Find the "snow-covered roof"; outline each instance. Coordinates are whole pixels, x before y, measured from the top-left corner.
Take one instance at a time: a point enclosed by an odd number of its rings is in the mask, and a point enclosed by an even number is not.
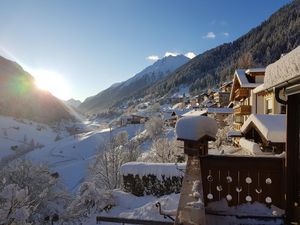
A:
[[[137,176],[141,177],[149,175],[155,175],[158,179],[162,179],[162,176],[167,177],[174,177],[172,176],[178,177],[182,177],[184,174],[183,170],[185,169],[186,165],[185,163],[177,163],[179,164],[171,163],[155,163],[135,162],[131,162],[121,165],[121,171],[120,169],[121,175],[126,176],[130,174],[135,175],[139,175]]]
[[[266,89],[264,84],[265,83],[261,84],[257,87],[253,89],[253,93],[256,94],[261,92],[265,90]]]
[[[252,73],[256,73],[265,72],[265,68],[250,68],[246,70],[245,73],[249,74]]]
[[[227,135],[229,137],[241,137],[242,135],[241,131],[236,131],[232,130],[228,132]]]
[[[203,116],[188,116],[182,118],[177,122],[176,127],[176,131],[177,137],[178,139],[196,141],[206,136],[208,136],[214,139],[218,130],[217,122],[213,119],[209,117]]]
[[[233,109],[231,108],[207,108],[207,113],[211,114],[209,113],[224,114],[231,114],[233,113]]]
[[[200,116],[207,113],[208,114],[231,114],[233,113],[233,109],[231,108],[205,108],[207,109],[199,110],[193,110],[186,113],[182,115],[183,117],[190,116]]]
[[[200,116],[208,112],[205,110],[193,110],[191,111],[190,111],[182,115],[183,117],[192,116]]]
[[[254,88],[260,85],[262,83],[250,83],[247,77],[246,76],[246,71],[243,69],[237,69],[235,72],[235,76],[236,76],[239,82],[241,87],[244,88]]]
[[[246,132],[251,122],[257,127],[266,140],[276,143],[281,143],[286,142],[286,115],[282,114],[275,115],[255,114],[251,114],[247,120],[245,122],[241,128],[242,133]]]
[[[264,80],[265,84],[265,88],[270,88],[285,82],[291,79],[298,77],[300,77],[300,46],[298,46],[298,47],[278,60],[274,63],[267,66]]]

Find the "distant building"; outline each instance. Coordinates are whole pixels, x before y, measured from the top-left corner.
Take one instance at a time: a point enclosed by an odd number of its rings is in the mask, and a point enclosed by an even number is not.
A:
[[[252,112],[252,107],[255,103],[251,97],[251,90],[257,87],[263,83],[264,79],[265,69],[263,68],[254,68],[246,70],[242,69],[237,69],[234,74],[233,82],[232,87],[230,94],[230,101],[233,102],[234,116],[234,126],[235,130],[239,130],[243,124]]]

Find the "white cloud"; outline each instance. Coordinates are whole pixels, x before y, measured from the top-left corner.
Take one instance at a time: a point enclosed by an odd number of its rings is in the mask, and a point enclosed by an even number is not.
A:
[[[176,52],[166,52],[165,55],[165,57],[172,56],[176,56],[180,54]]]
[[[146,58],[147,59],[152,61],[156,61],[159,60],[159,57],[156,55],[151,55]]]
[[[191,59],[195,57],[196,55],[196,54],[192,52],[188,52],[184,55],[187,57]]]
[[[203,38],[208,39],[212,39],[216,38],[216,34],[215,36],[214,32],[209,32],[204,36],[203,37]]]
[[[228,32],[224,32],[223,34],[226,38],[227,36],[228,38],[229,34]]]

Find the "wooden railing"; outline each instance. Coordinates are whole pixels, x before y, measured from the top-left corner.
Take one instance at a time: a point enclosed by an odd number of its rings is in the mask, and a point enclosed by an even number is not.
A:
[[[235,93],[235,100],[238,101],[249,96],[250,95],[250,91],[248,89],[240,88],[236,90]]]
[[[127,218],[113,217],[97,216],[96,219],[97,224],[101,224],[101,222],[102,222],[121,223],[122,224],[133,224],[150,225],[173,225],[174,223],[175,222],[163,221],[149,220],[131,219]]]
[[[251,106],[249,105],[238,105],[240,106],[236,106],[234,109],[234,114],[237,115],[250,115],[251,113]]]
[[[215,156],[209,155],[201,157],[201,165],[204,200],[205,206],[210,202],[218,201],[224,198],[227,200],[229,206],[236,206],[244,203],[259,202],[269,206],[274,205],[280,208],[285,208],[284,187],[284,158],[258,157],[228,156]]]

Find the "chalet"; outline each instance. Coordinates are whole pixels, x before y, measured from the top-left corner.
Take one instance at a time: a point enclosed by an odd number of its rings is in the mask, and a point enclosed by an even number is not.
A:
[[[232,81],[231,81],[223,84],[215,94],[214,92],[213,98],[214,96],[214,101],[215,101],[218,107],[223,107],[228,105],[229,104],[230,90],[231,92]]]
[[[146,122],[149,118],[144,116],[132,114],[132,115],[123,116],[121,119],[121,126],[126,126],[128,124],[142,124]]]
[[[286,115],[279,114],[275,115],[261,114],[251,114],[249,118],[245,122],[241,128],[241,132],[242,132],[245,139],[250,140],[254,142],[260,146],[260,150],[264,152],[270,152],[278,154],[282,153],[285,149],[286,135]]]
[[[225,126],[225,122],[224,121],[229,115],[233,114],[233,109],[229,108],[204,108],[206,109],[198,110],[194,110],[183,114],[183,117],[192,116],[207,116],[212,118],[216,120],[218,124],[219,127],[223,127]]]
[[[287,118],[286,141],[286,163],[285,161],[286,169],[285,183],[286,191],[286,212],[287,224],[300,224],[300,45],[298,47],[277,61],[266,68],[266,74],[264,82],[264,87],[266,91],[274,90],[276,101],[287,106]],[[279,93],[284,92],[285,97],[283,99]]]
[[[265,85],[264,83],[252,90],[252,103],[253,101],[252,109],[252,113],[261,114],[285,114],[286,112],[286,106],[276,101],[275,97],[275,93],[273,89],[269,90],[265,90]],[[285,92],[281,91],[280,95],[282,99]]]
[[[247,118],[248,118],[252,111],[253,100],[251,96],[251,90],[257,87],[263,83],[264,79],[265,69],[263,68],[253,68],[245,70],[243,69],[238,69],[235,71],[231,90],[229,99],[234,105],[234,126],[235,130],[239,130]]]

